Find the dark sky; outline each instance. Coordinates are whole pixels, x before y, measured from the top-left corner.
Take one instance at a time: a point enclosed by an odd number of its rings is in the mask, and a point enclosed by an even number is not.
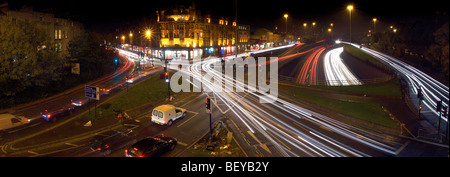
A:
[[[272,30],[276,26],[284,30],[285,22],[283,16],[284,12],[289,14],[289,22],[292,24],[301,24],[314,21],[319,24],[328,24],[332,22],[338,27],[348,25],[348,12],[345,7],[349,4],[354,4],[355,9],[352,13],[352,23],[357,24],[361,22],[362,26],[367,26],[371,24],[371,19],[375,17],[378,18],[380,25],[389,25],[401,20],[417,17],[428,16],[432,16],[437,11],[449,13],[446,7],[445,1],[439,0],[418,1],[414,0],[405,1],[387,0],[361,0],[357,1],[339,0],[298,0],[294,1],[290,0],[276,0],[272,1],[262,0],[238,0],[238,22],[251,25],[252,30],[259,27],[265,27]],[[99,29],[103,31],[112,31],[118,27],[128,26],[134,23],[138,23],[144,19],[156,19],[156,11],[159,7],[164,9],[171,5],[178,4],[190,5],[193,0],[152,0],[140,1],[134,0],[130,1],[104,0],[67,0],[63,1],[37,0],[18,0],[10,1],[6,0],[12,6],[20,6],[27,3],[37,9],[46,9],[51,8],[54,13],[68,16],[84,23],[91,29]],[[197,7],[201,9],[203,14],[210,12],[214,16],[225,16],[234,19],[235,0],[194,0]]]

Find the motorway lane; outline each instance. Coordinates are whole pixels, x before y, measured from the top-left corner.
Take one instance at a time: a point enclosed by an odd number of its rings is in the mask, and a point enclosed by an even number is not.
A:
[[[317,64],[321,55],[325,50],[327,48],[323,47],[321,47],[316,50],[307,58],[300,71],[297,78],[296,83],[304,85],[317,85],[319,80],[318,75],[318,69]]]
[[[258,146],[273,156],[349,156],[349,154],[357,156],[394,156],[399,144],[395,142],[384,142],[385,137],[375,139],[378,135],[351,126],[293,104],[278,98],[277,102],[270,104],[262,104],[257,101],[258,96],[267,94],[262,92],[252,93],[248,93],[253,96],[245,96],[235,92],[220,92],[222,86],[215,83],[203,80],[203,85],[211,88],[212,92],[228,106],[235,115],[234,122],[240,122],[240,129],[244,129],[251,137],[255,137],[256,142],[263,142],[264,146],[260,143]],[[210,67],[214,62],[219,62],[212,59],[204,63],[201,67],[214,77],[223,77],[219,74]],[[201,66],[191,67],[191,73],[198,76],[195,78],[200,78],[200,70],[195,68]],[[368,147],[369,152],[360,152],[361,147]],[[329,135],[321,129],[332,130],[333,134]],[[308,122],[312,122],[317,126],[311,125]],[[225,77],[230,81],[234,79]],[[341,141],[337,141],[341,138],[345,139]],[[255,96],[255,100],[250,99]],[[236,87],[241,84],[235,84]],[[278,108],[280,110],[273,112]],[[303,122],[304,118],[307,122]],[[307,130],[309,132],[301,132]],[[294,126],[296,124],[301,126]]]
[[[310,110],[293,101],[280,96],[274,104],[259,104],[259,96],[267,94],[263,92],[220,92],[222,87],[203,79],[203,85],[213,91],[208,94],[214,101],[213,111],[215,119],[220,118],[223,111],[239,128],[241,135],[245,136],[245,141],[239,143],[248,144],[247,148],[255,148],[265,156],[393,156],[401,144],[386,137],[356,128]],[[176,122],[173,126],[163,130],[157,125],[147,124],[149,120],[146,120],[145,115],[141,117],[142,131],[139,131],[141,136],[152,136],[161,132],[168,136],[176,136],[182,143],[177,148],[176,153],[184,145],[192,144],[205,130],[204,126],[209,124],[209,119],[204,119],[208,115],[203,111],[205,94],[191,99],[187,102],[180,105],[190,109],[186,118]],[[210,65],[221,60],[212,58],[202,63],[194,63],[190,68],[194,78],[199,79],[204,73],[199,69],[201,68],[214,77],[223,77],[212,69]],[[71,148],[66,153],[79,147],[88,145],[81,143],[70,143],[63,146],[72,146],[61,149]],[[120,156],[121,151],[111,154]],[[233,78],[224,77],[230,82]],[[76,152],[80,155],[85,153]],[[178,125],[181,127],[173,128]]]
[[[325,73],[325,78],[328,86],[339,86],[358,85],[362,85],[362,83],[345,64],[340,56],[343,51],[343,47],[339,47],[328,51],[325,55],[323,65]]]
[[[419,101],[417,97],[418,89],[422,89],[424,99],[421,104],[422,104],[422,109],[421,113],[429,122],[437,128],[437,124],[439,120],[439,111],[436,111],[437,101],[442,100],[442,105],[448,108],[449,102],[449,88],[421,71],[395,58],[377,51],[365,47],[361,50],[373,56],[383,63],[391,67],[396,70],[399,75],[408,83],[409,93],[409,98],[418,111]],[[440,126],[441,132],[445,134],[445,130],[448,124],[448,119],[445,117],[441,117],[441,122]],[[356,47],[360,47],[355,44],[350,44]]]

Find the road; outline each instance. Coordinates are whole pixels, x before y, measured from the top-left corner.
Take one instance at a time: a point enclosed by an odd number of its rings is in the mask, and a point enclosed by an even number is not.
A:
[[[47,122],[40,117],[40,113],[46,110],[54,110],[64,106],[67,106],[71,104],[71,100],[84,97],[84,85],[83,85],[45,99],[31,103],[15,107],[12,113],[18,115],[23,115],[26,117],[31,118],[31,123],[5,130],[0,132],[0,147],[5,147],[4,145],[24,137],[34,136],[40,132],[45,132],[72,118],[77,116],[84,112],[87,112],[89,108],[88,104],[75,108],[75,111],[70,115],[58,118],[56,122]],[[119,53],[119,59],[124,63],[121,67],[113,73],[91,82],[87,84],[97,86],[108,90],[108,92],[102,92],[100,101],[97,103],[100,104],[105,100],[110,98],[116,93],[122,90],[126,89],[126,77],[135,71],[135,65],[133,61],[129,60],[128,56]],[[141,75],[146,75],[160,70],[163,68],[154,68],[141,73]],[[94,104],[91,105],[93,108]]]
[[[249,145],[258,147],[259,151],[267,156],[381,156],[394,156],[401,145],[401,143],[394,141],[388,137],[370,132],[351,126],[319,113],[306,108],[300,103],[296,104],[293,100],[289,100],[279,96],[276,102],[263,104],[259,102],[261,96],[269,96],[267,93],[259,91],[251,86],[239,82],[231,77],[224,75],[210,67],[221,60],[212,58],[200,64],[194,64],[190,69],[193,78],[202,78],[203,74],[202,70],[215,79],[223,78],[225,82],[231,83],[235,82],[234,87],[239,87],[246,92],[234,92],[231,90],[222,91],[224,83],[201,80],[203,86],[208,87],[216,107],[223,111],[229,111],[234,113],[234,117],[230,118],[237,124],[246,140],[251,140]],[[246,89],[255,90],[257,92],[250,92]]]
[[[404,147],[404,142],[388,135],[365,130],[339,121],[339,116],[325,115],[321,109],[292,99],[280,92],[275,101],[268,103],[261,103],[261,99],[273,98],[268,92],[262,91],[255,86],[226,75],[222,75],[221,71],[212,67],[222,60],[218,58],[211,57],[200,62],[195,62],[187,65],[186,70],[180,70],[177,61],[173,61],[168,65],[170,70],[182,72],[190,75],[190,83],[196,87],[202,86],[208,89],[201,93],[188,93],[174,101],[174,105],[187,109],[188,113],[185,118],[175,122],[171,127],[164,127],[151,123],[149,118],[153,105],[142,108],[135,117],[139,121],[129,122],[124,125],[116,124],[101,129],[89,131],[76,137],[69,137],[55,141],[54,146],[48,147],[38,147],[21,151],[14,156],[101,156],[90,149],[90,141],[92,137],[111,131],[121,131],[125,129],[131,129],[139,134],[139,138],[161,134],[176,137],[180,142],[175,150],[164,156],[181,156],[187,147],[189,147],[209,130],[209,121],[204,106],[205,97],[211,97],[213,106],[213,122],[226,117],[232,122],[235,138],[246,152],[251,156],[291,157],[342,157],[353,156],[357,157],[380,156],[396,156]],[[261,67],[287,61],[286,58],[281,57],[263,62]],[[265,55],[269,52],[282,49],[282,48],[274,48],[269,50],[253,52],[254,55]],[[123,156],[123,147],[108,156]],[[241,93],[224,86],[231,83],[232,88],[243,90]],[[11,149],[13,144],[3,145],[2,150]],[[247,77],[258,77],[259,73],[250,73]],[[313,50],[309,50],[289,55],[296,56]],[[290,45],[282,47],[288,49],[299,46]],[[202,79],[207,75],[213,80]],[[234,56],[228,56],[226,60],[232,60]],[[244,53],[237,56],[242,57]],[[193,83],[202,83],[197,85]]]
[[[449,88],[431,77],[423,72],[395,58],[377,51],[364,47],[363,46],[362,50],[367,53],[373,56],[383,63],[387,65],[392,67],[408,84],[409,94],[409,98],[418,111],[419,109],[419,101],[420,101],[417,97],[418,89],[421,89],[423,94],[423,99],[420,104],[423,105],[421,112],[422,116],[438,129],[438,122],[440,122],[440,133],[445,134],[446,129],[448,129],[448,119],[444,117],[439,118],[441,110],[437,111],[436,109],[437,105],[437,101],[442,100],[442,105],[448,108],[449,102]],[[351,44],[356,47],[359,47],[359,45]]]
[[[324,59],[324,65],[323,65],[325,73],[327,84],[327,85],[332,86],[338,86],[357,85],[361,85],[362,83],[345,64],[340,56],[343,51],[343,47],[339,47],[331,50],[326,53]]]

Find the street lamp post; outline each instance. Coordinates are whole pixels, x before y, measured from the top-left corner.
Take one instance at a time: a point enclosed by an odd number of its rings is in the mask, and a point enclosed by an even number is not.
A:
[[[284,14],[284,18],[286,19],[286,36],[287,34],[288,28],[287,30],[288,26],[287,24],[288,14]]]
[[[130,36],[130,45],[132,45],[132,39],[133,35],[130,31],[129,38]]]
[[[315,36],[315,28],[316,22],[312,22],[312,28],[313,36]]]
[[[376,30],[376,24],[377,18],[373,18],[374,28],[373,32],[374,31],[375,34]]]
[[[352,30],[351,29],[351,13],[353,9],[353,5],[348,5],[347,8],[349,11],[350,26],[350,44],[352,42],[351,37]]]
[[[152,53],[153,52],[151,48],[152,47],[151,42],[151,32],[148,28],[148,30],[146,30],[146,36],[145,34],[146,37],[149,41],[150,53],[150,57],[148,58],[151,58],[152,64],[152,66],[154,66],[153,62]]]
[[[304,23],[303,25],[305,29],[305,34],[303,35],[306,35],[307,31],[307,23]]]

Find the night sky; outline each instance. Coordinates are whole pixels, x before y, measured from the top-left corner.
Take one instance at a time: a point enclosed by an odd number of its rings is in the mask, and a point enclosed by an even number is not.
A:
[[[314,0],[308,1],[302,0],[292,1],[284,0],[270,1],[238,0],[238,22],[250,25],[253,30],[260,27],[264,27],[272,30],[277,25],[281,31],[285,29],[285,21],[283,17],[283,13],[288,13],[290,25],[295,24],[301,25],[305,22],[311,23],[313,21],[323,25],[333,23],[337,29],[348,26],[348,12],[345,7],[349,4],[354,4],[355,9],[352,13],[352,19],[354,24],[362,29],[366,29],[372,24],[371,19],[375,17],[379,20],[379,26],[388,26],[394,24],[399,21],[421,17],[433,16],[438,11],[448,13],[445,2],[441,0],[416,1],[372,0],[349,1],[341,0],[326,0],[328,1]],[[88,29],[99,30],[103,32],[111,32],[116,28],[120,28],[144,21],[152,22],[156,20],[156,11],[159,8],[165,9],[170,6],[175,4],[184,5],[187,7],[191,4],[192,0],[170,0],[156,1],[152,0],[142,1],[132,1],[78,0],[74,1],[66,0],[55,1],[43,0],[39,1],[33,0],[16,0],[12,1],[6,1],[12,6],[20,7],[22,5],[27,4],[32,6],[36,9],[43,10],[51,9],[53,13],[85,23]],[[197,8],[201,9],[202,14],[211,13],[213,17],[218,16],[228,17],[234,19],[235,0],[194,0]],[[1,3],[6,0],[0,0]]]

